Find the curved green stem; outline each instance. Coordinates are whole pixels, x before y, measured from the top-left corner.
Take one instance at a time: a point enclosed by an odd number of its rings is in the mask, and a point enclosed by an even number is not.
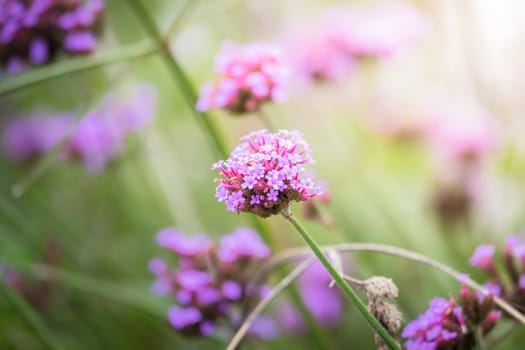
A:
[[[35,332],[41,340],[44,345],[50,350],[61,350],[62,348],[57,342],[48,329],[43,320],[39,317],[38,313],[34,310],[28,302],[15,291],[0,277],[0,286],[6,297],[17,309],[25,320]]]
[[[60,63],[32,69],[29,71],[5,78],[0,83],[0,97],[44,81],[66,75],[70,73],[83,71],[96,68],[107,65],[139,58],[155,53],[158,48],[150,42],[147,42],[127,47],[120,48],[95,56],[85,57],[68,60]]]
[[[374,330],[378,333],[388,346],[392,349],[397,350],[401,349],[397,343],[381,324],[369,311],[366,306],[343,278],[328,260],[322,251],[320,247],[299,222],[295,218],[289,208],[281,213],[295,228],[322,264],[345,295],[354,305],[360,313]]]

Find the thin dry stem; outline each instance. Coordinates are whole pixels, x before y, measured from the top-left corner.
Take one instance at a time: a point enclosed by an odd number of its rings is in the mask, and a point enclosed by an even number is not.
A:
[[[453,277],[459,281],[460,272],[448,266],[421,254],[397,247],[379,244],[369,243],[349,243],[345,244],[341,244],[325,246],[321,247],[324,252],[332,250],[336,250],[340,252],[365,251],[380,253],[399,257],[427,265],[437,270],[445,273]],[[293,248],[284,251],[276,256],[261,267],[254,277],[252,283],[256,283],[263,275],[277,266],[288,261],[311,256],[312,254],[308,248]],[[493,299],[496,305],[507,313],[518,322],[525,325],[525,316],[505,301],[499,297],[493,295]],[[486,295],[490,295],[490,292],[468,277],[467,279],[463,280],[469,287]]]
[[[239,344],[256,318],[269,303],[276,296],[287,287],[295,280],[312,264],[315,259],[315,256],[311,256],[305,261],[299,265],[294,269],[273,288],[271,290],[257,305],[247,317],[234,336],[228,345],[227,350],[234,350]]]

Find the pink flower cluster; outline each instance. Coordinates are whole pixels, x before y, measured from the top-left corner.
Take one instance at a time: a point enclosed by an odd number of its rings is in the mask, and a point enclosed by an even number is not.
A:
[[[62,153],[62,158],[77,157],[81,159],[88,171],[95,172],[101,171],[111,159],[115,158],[123,149],[126,136],[137,131],[149,123],[155,114],[156,98],[156,93],[151,86],[143,84],[136,87],[127,99],[123,96],[109,95],[101,106],[88,112],[84,118],[78,123],[73,115],[68,114],[52,115],[41,114],[28,117],[11,119],[5,126],[3,134],[3,144],[6,155],[14,160],[25,160],[43,155],[65,138],[69,137]]]
[[[169,309],[168,316],[171,325],[177,330],[188,336],[208,336],[215,333],[221,320],[227,319],[236,327],[239,320],[236,307],[248,298],[248,284],[257,266],[271,254],[270,248],[262,241],[255,231],[248,228],[239,228],[230,234],[223,236],[218,246],[206,235],[187,236],[173,228],[166,228],[157,233],[157,241],[160,246],[167,249],[177,257],[178,265],[174,268],[169,267],[167,262],[160,258],[152,259],[149,266],[151,272],[157,276],[151,290],[160,295],[168,295],[176,299],[177,305]],[[269,336],[267,331],[275,328],[274,323],[268,324],[267,320],[260,320],[259,328],[253,329],[256,334]],[[260,287],[249,290],[257,292]]]
[[[89,0],[83,1],[69,0],[0,0],[0,64],[5,66],[9,73],[15,73],[31,63],[35,65],[47,63],[61,48],[71,53],[88,53],[94,49],[96,42],[94,32],[99,23],[105,7],[103,0]]]
[[[242,138],[242,142],[232,152],[229,159],[219,161],[213,165],[213,169],[221,171],[217,180],[216,197],[221,202],[225,202],[228,210],[235,212],[250,212],[263,217],[279,213],[288,207],[291,201],[305,201],[322,193],[321,189],[315,185],[311,178],[303,175],[304,165],[315,162],[311,156],[309,147],[298,131],[281,130],[273,134],[265,130],[258,130]]]
[[[270,43],[262,42],[256,42],[241,46],[228,42],[224,42],[221,47],[221,51],[215,56],[215,69],[220,75],[217,84],[207,83],[202,87],[196,107],[198,111],[205,111],[215,108],[223,108],[232,113],[238,114],[248,112],[253,112],[259,110],[260,106],[267,101],[282,102],[286,101],[286,93],[284,87],[287,70],[281,59],[279,49]]]
[[[409,47],[419,39],[428,33],[429,29],[428,19],[417,9],[401,4],[385,4],[370,8],[352,6],[338,7],[330,9],[323,14],[320,19],[311,26],[296,30],[287,41],[288,52],[293,65],[302,75],[315,80],[334,80],[350,75],[357,67],[357,59],[365,57],[386,58]]]

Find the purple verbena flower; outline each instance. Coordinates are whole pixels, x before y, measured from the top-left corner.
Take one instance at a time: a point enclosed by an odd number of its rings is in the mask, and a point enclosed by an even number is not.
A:
[[[270,249],[261,239],[254,230],[247,228],[238,228],[232,233],[221,238],[219,248],[217,254],[220,261],[223,262],[230,263],[235,262],[241,259],[247,260],[248,259],[256,259],[258,260],[266,258],[270,255]]]
[[[4,66],[9,74],[15,73],[30,65],[38,65],[46,63],[52,59],[59,50],[63,49],[71,53],[89,53],[94,49],[96,41],[94,32],[99,25],[104,9],[104,2],[100,0],[4,0],[0,2],[0,64]]]
[[[196,107],[198,111],[205,111],[215,108],[223,108],[233,113],[241,113],[257,111],[262,103],[269,101],[278,102],[283,102],[286,98],[284,83],[287,73],[287,69],[281,60],[279,49],[271,44],[263,42],[250,43],[244,46],[239,46],[229,42],[224,42],[215,59],[215,67],[221,78],[215,85],[207,83],[202,87]]]
[[[169,310],[169,319],[172,326],[183,334],[189,336],[207,336],[214,334],[224,318],[235,324],[239,323],[240,307],[249,298],[259,299],[259,285],[250,284],[256,262],[261,262],[269,256],[271,250],[252,229],[240,228],[222,238],[218,246],[207,236],[202,234],[189,236],[174,228],[167,228],[160,231],[156,237],[157,243],[177,257],[177,266],[170,267],[163,259],[155,258],[150,261],[149,270],[156,276],[151,288],[154,294],[171,296],[177,305]],[[263,320],[255,335],[262,337],[272,337],[276,328],[268,322]]]
[[[258,316],[251,325],[248,333],[256,336],[261,339],[268,340],[274,339],[278,337],[280,333],[279,327],[277,323],[273,318],[266,316]]]
[[[3,144],[6,155],[10,158],[17,160],[25,160],[29,158],[43,155],[65,138],[73,129],[75,124],[75,120],[74,116],[66,114],[53,115],[41,114],[35,114],[28,117],[12,119],[5,124],[3,134]]]
[[[471,265],[479,268],[485,270],[490,270],[493,266],[493,256],[496,248],[492,245],[481,245],[477,247],[470,260]]]
[[[520,276],[519,281],[519,286],[524,292],[525,290],[525,274],[524,274]]]
[[[157,242],[163,247],[171,250],[183,257],[192,257],[209,252],[211,249],[213,244],[209,237],[203,234],[191,236],[187,236],[174,228],[167,228],[160,231],[157,235]]]
[[[448,300],[441,298],[434,298],[429,304],[429,309],[422,314],[415,320],[409,323],[403,331],[401,336],[407,339],[405,346],[408,350],[412,350],[427,349],[432,350],[436,349],[441,345],[452,341],[458,337],[462,331],[462,325],[456,316],[454,310],[456,308],[455,303],[452,299]]]
[[[319,261],[316,261],[302,274],[298,281],[299,285],[299,293],[303,303],[308,309],[319,324],[326,327],[330,327],[335,325],[340,321],[343,314],[343,298],[338,288],[330,288],[329,285],[332,279],[326,270]],[[322,304],[318,300],[323,300]]]
[[[217,180],[216,196],[218,200],[225,203],[228,211],[245,212],[250,212],[263,217],[267,217],[273,214],[277,214],[286,209],[291,201],[305,201],[322,193],[320,187],[316,186],[311,179],[303,174],[305,164],[313,163],[308,144],[303,140],[300,133],[296,131],[281,130],[273,134],[264,129],[245,136],[242,143],[233,150],[228,160],[218,162],[212,167],[220,171],[220,176]]]
[[[185,328],[187,328],[198,325],[198,324],[202,319],[202,315],[199,310],[193,307],[184,308],[176,307],[176,306],[169,309],[168,314],[169,320],[171,324],[175,329],[182,330]]]
[[[87,170],[91,172],[99,172],[104,169],[108,162],[121,152],[124,146],[124,134],[115,121],[107,116],[96,111],[91,111],[81,120],[72,136],[68,146],[68,150],[71,154],[79,157],[83,162]]]

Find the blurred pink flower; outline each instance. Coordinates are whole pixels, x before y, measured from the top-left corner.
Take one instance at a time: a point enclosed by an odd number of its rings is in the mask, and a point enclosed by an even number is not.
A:
[[[299,74],[313,80],[337,80],[351,75],[357,68],[357,58],[365,57],[386,58],[411,46],[419,39],[428,34],[430,26],[427,17],[415,8],[399,3],[390,3],[372,7],[354,6],[340,6],[328,9],[311,25],[293,30],[285,41],[286,50],[293,67]]]
[[[217,84],[207,83],[201,88],[200,95],[196,108],[200,111],[205,111],[215,108],[223,108],[233,113],[241,113],[257,111],[262,103],[270,101],[277,102],[284,102],[286,95],[284,84],[288,71],[282,61],[280,51],[276,46],[265,42],[256,42],[242,46],[226,41],[221,45],[221,51],[215,56],[215,69],[220,75]]]
[[[495,148],[497,141],[496,124],[489,114],[477,106],[461,105],[448,104],[448,105],[431,106],[425,114],[427,122],[425,126],[425,133],[431,145],[438,153],[451,158],[460,160],[475,159],[481,158]]]
[[[429,33],[430,25],[428,18],[421,12],[414,7],[400,3],[387,3],[371,8],[362,8],[356,7],[349,10],[347,16],[347,20],[341,22],[346,35],[341,44],[347,52],[357,57],[366,57],[385,58],[395,54],[411,46],[417,41]]]

